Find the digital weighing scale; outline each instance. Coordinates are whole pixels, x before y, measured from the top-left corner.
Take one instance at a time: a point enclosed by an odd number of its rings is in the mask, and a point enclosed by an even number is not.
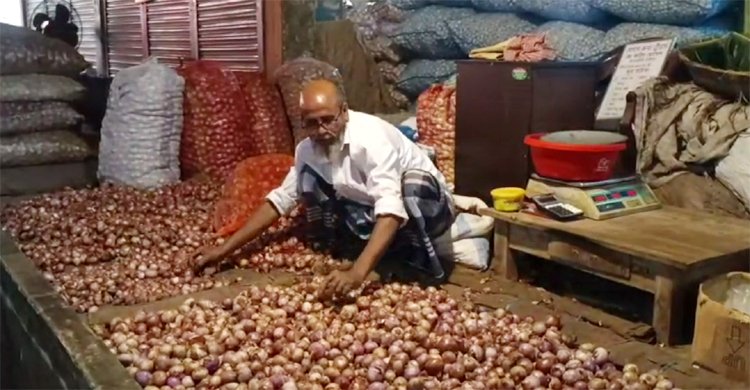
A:
[[[661,204],[651,189],[636,176],[625,177],[596,182],[567,182],[559,180],[544,178],[534,173],[529,180],[526,189],[526,197],[552,193],[562,201],[570,204],[582,210],[585,217],[596,220],[602,220],[660,208]]]

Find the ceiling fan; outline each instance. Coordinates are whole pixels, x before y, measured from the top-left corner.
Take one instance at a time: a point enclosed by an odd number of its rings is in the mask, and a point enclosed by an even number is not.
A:
[[[58,39],[66,43],[75,48],[79,46],[82,32],[80,16],[71,3],[67,1],[57,0],[46,0],[41,2],[29,13],[30,19],[27,25],[46,36]]]

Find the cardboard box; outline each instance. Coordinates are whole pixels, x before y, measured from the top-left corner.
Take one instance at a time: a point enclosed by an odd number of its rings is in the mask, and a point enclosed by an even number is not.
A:
[[[750,283],[750,273],[734,272],[708,280],[701,284],[698,297],[692,352],[692,359],[696,364],[714,371],[730,379],[750,384],[750,315],[724,306],[728,290],[740,283]]]

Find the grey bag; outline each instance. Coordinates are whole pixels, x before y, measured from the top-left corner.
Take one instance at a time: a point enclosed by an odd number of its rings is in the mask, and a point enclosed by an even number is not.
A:
[[[532,31],[536,26],[531,22],[510,13],[489,13],[487,14],[480,14],[448,22],[448,26],[455,41],[461,49],[464,54],[468,55],[471,50],[496,44],[504,41],[516,35],[526,33]]]
[[[89,65],[76,49],[59,40],[47,37],[35,31],[25,28],[0,23],[0,74],[5,75],[27,74],[35,73],[74,76],[86,69]]]
[[[62,102],[51,102],[0,102],[0,135],[34,132],[73,127],[81,122],[83,117],[71,107],[68,103]]]
[[[84,96],[85,90],[84,86],[74,80],[66,77],[54,75],[32,74],[27,75],[22,75],[0,76],[0,102],[38,101],[67,101],[72,102],[80,99]]]
[[[455,41],[447,24],[449,21],[468,17],[474,15],[475,11],[465,8],[453,8],[437,6],[428,6],[413,13],[403,22],[398,30],[391,36],[394,45],[402,50],[412,58],[431,59],[454,59],[461,58],[465,55]]]
[[[592,0],[594,6],[616,16],[631,22],[654,23],[677,25],[694,25],[722,12],[734,2],[730,0]]]
[[[679,47],[692,43],[706,39],[720,37],[729,32],[721,28],[705,27],[687,27],[657,24],[639,23],[622,23],[607,31],[602,45],[605,51],[613,50],[621,46],[640,40],[650,38],[672,38],[676,39],[676,46]]]
[[[416,98],[433,84],[439,84],[451,77],[457,71],[457,67],[454,61],[448,60],[413,60],[402,73],[399,81],[397,85],[398,89],[411,98]]]
[[[600,58],[605,52],[603,42],[606,32],[580,24],[568,22],[554,21],[543,24],[534,31],[536,33],[546,33],[547,40],[552,47],[557,53],[557,59],[561,61],[594,61]]]
[[[14,135],[0,138],[0,166],[22,166],[69,162],[81,161],[93,155],[93,151],[83,139],[71,131],[56,130],[54,131]]]
[[[142,64],[120,71],[113,80],[110,90],[106,113],[102,123],[98,175],[101,180],[141,188],[154,188],[178,182],[180,178],[179,152],[183,125],[183,96],[185,80],[172,69],[158,63],[152,59]]]
[[[517,2],[523,11],[529,12],[548,19],[581,23],[592,24],[600,23],[606,21],[609,17],[606,13],[592,6],[592,0],[525,0]]]

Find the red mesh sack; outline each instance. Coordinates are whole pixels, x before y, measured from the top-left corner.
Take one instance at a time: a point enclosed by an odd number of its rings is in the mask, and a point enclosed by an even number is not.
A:
[[[181,141],[180,158],[181,169],[183,177],[189,177],[201,173],[220,178],[226,177],[239,162],[252,155],[252,140],[250,136],[251,117],[246,106],[243,90],[239,81],[233,72],[224,69],[218,64],[205,61],[192,61],[182,66],[177,70],[185,80],[184,123]]]
[[[259,156],[251,157],[239,163],[227,180],[222,191],[222,198],[217,203],[214,210],[213,219],[214,228],[220,236],[230,235],[241,228],[255,209],[263,202],[268,193],[279,186],[294,163],[294,159],[291,155],[279,154],[270,154]]]
[[[419,96],[417,104],[417,126],[419,130],[419,137],[420,143],[433,147],[436,152],[437,167],[445,176],[449,186],[453,188],[455,181],[455,119],[456,95],[454,86],[434,85]]]
[[[276,86],[267,81],[265,75],[259,72],[245,72],[237,74],[243,89],[246,103],[251,119],[250,139],[254,142],[252,155],[259,155],[279,153],[294,154],[294,143],[291,130],[288,123],[281,96]]]

